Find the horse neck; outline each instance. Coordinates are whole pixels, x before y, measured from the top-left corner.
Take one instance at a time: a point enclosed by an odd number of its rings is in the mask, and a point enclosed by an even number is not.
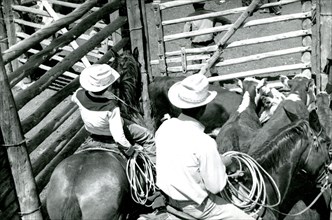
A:
[[[274,161],[274,166],[265,169],[272,177],[276,183],[280,192],[281,198],[280,207],[284,201],[288,201],[286,197],[289,191],[292,186],[294,179],[293,177],[297,174],[299,166],[304,162],[301,158],[307,147],[307,143],[302,139],[298,139],[294,145],[294,146],[289,152],[289,156],[283,155],[282,157],[278,157],[278,160]],[[276,195],[274,191],[270,190],[268,197],[270,204],[274,204],[276,202]],[[258,163],[262,163],[258,158]]]
[[[237,112],[241,113],[247,111],[254,110],[254,113],[256,108],[255,99],[255,95],[249,92],[250,91],[245,91],[243,95],[241,103],[238,108],[237,111]]]
[[[296,88],[292,88],[292,89],[289,93],[289,95],[285,98],[288,99],[300,99],[306,106],[307,104],[307,99],[308,101],[307,92],[302,88],[294,87]]]

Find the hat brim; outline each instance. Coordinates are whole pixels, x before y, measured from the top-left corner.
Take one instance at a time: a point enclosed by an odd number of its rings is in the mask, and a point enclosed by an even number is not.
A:
[[[216,91],[208,91],[209,94],[208,95],[206,99],[201,102],[195,103],[190,103],[183,100],[179,97],[179,91],[180,91],[179,87],[181,86],[181,82],[178,82],[171,86],[171,87],[168,92],[168,97],[171,103],[175,106],[182,109],[186,109],[193,108],[206,105],[209,103],[216,97],[217,93]]]
[[[111,74],[112,78],[112,79],[110,82],[103,86],[96,86],[91,84],[89,80],[89,77],[87,73],[81,73],[80,78],[79,77],[81,87],[88,91],[93,92],[99,92],[107,88],[113,84],[119,77],[120,76],[119,73],[112,69],[108,72]]]

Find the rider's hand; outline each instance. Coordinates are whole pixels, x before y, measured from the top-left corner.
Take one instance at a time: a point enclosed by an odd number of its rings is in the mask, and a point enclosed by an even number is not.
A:
[[[222,161],[224,164],[226,168],[227,173],[230,174],[228,173],[232,173],[236,172],[237,169],[236,164],[237,166],[236,162],[234,162],[231,156],[221,156]]]

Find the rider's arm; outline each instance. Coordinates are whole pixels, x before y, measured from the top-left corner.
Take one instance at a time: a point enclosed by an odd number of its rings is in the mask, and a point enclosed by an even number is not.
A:
[[[217,146],[216,142],[212,139],[210,139],[208,144],[205,145],[205,150],[202,154],[200,158],[200,172],[206,187],[210,192],[214,194],[218,193],[223,190],[225,186],[227,181],[227,177],[225,165],[222,163],[221,159],[217,150]]]
[[[119,107],[115,107],[110,113],[109,111],[109,128],[114,141],[125,147],[131,147],[131,145],[129,141],[127,139],[124,133],[122,120],[121,118],[120,111]]]

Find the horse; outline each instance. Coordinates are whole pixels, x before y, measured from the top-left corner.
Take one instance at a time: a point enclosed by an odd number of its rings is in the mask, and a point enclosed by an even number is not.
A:
[[[116,144],[111,144],[111,150],[84,150],[68,157],[61,162],[55,169],[51,176],[46,197],[46,204],[48,215],[52,219],[136,219],[135,210],[145,210],[145,206],[138,205],[132,200],[130,190],[129,183],[125,172],[127,160],[117,149]],[[118,63],[122,63],[117,70],[121,75],[120,79],[125,80],[129,78],[139,80],[138,73],[139,68],[131,68],[132,65],[139,67],[140,65],[136,58],[130,59],[127,57],[118,61]],[[128,86],[120,87],[120,94],[122,94],[122,89],[135,89],[132,97],[128,94],[122,97],[127,101],[125,98],[137,98],[136,93],[142,90],[136,87],[132,85],[140,85],[140,83],[129,83]],[[138,103],[137,100],[129,103]],[[129,108],[127,104],[122,106]],[[123,74],[129,74],[124,77]],[[132,106],[138,109],[138,106]]]
[[[280,129],[286,125],[290,124],[291,122],[285,110],[299,116],[299,118],[309,120],[309,112],[308,108],[311,108],[310,105],[315,102],[314,87],[314,81],[306,76],[299,74],[290,79],[283,77],[281,79],[285,86],[289,87],[290,90],[287,97],[283,100],[282,100],[269,120],[258,130],[256,134],[250,142],[250,146],[255,148],[261,145],[275,135]]]
[[[330,163],[329,152],[330,140],[320,125],[316,111],[309,112],[309,121],[301,118],[291,113],[286,111],[292,122],[281,129],[272,137],[260,146],[251,146],[248,152],[272,177],[276,183],[280,191],[281,197],[280,203],[272,209],[267,208],[263,219],[284,219],[295,203],[301,200],[306,200],[302,197],[308,197],[312,200],[312,195],[308,195],[312,192],[307,189],[315,190],[317,196],[320,190],[316,190],[316,179],[324,168],[324,166]],[[267,187],[267,204],[277,204],[276,192],[274,191],[270,181],[266,181]],[[325,215],[329,208],[325,207]],[[326,215],[321,219],[328,219]],[[324,209],[324,207],[319,208]]]
[[[221,128],[223,124],[227,121],[231,113],[235,112],[240,104],[242,99],[242,95],[219,86],[209,84],[209,90],[217,91],[217,96],[212,102],[208,103],[206,110],[200,120],[205,127],[205,132],[218,134],[219,133],[213,130]],[[153,81],[148,85],[148,91],[150,99],[151,107],[151,113],[154,123],[155,130],[159,127],[165,114],[168,114],[172,117],[177,117],[181,112],[181,110],[172,105],[169,101],[167,94],[170,87],[175,83],[185,78],[184,76],[173,77],[167,76],[161,77],[155,77]]]
[[[243,152],[247,152],[249,150],[249,146],[251,138],[255,135],[257,131],[261,126],[256,110],[257,110],[257,104],[260,97],[260,93],[259,91],[265,83],[266,79],[259,80],[249,77],[248,77],[243,80],[242,84],[243,90],[243,96],[242,101],[236,112],[232,113],[230,117],[220,130],[216,138],[217,143],[219,152],[225,152],[231,150]]]

